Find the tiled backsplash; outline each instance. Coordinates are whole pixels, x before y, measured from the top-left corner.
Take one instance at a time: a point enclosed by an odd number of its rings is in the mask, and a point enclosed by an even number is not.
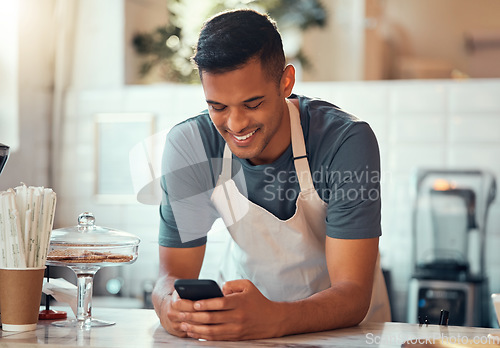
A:
[[[391,271],[395,320],[404,321],[406,317],[406,292],[411,270],[411,213],[410,178],[416,167],[451,168],[477,168],[490,170],[500,179],[500,80],[452,80],[300,83],[296,85],[295,93],[323,98],[370,123],[378,138],[381,150],[383,190],[382,218],[383,234],[380,244],[383,267]],[[175,85],[166,84],[149,86],[130,86],[117,90],[69,91],[66,102],[66,118],[64,130],[62,170],[58,182],[59,201],[56,226],[73,226],[78,213],[89,210],[93,211],[99,225],[113,227],[135,233],[142,238],[139,260],[134,264],[124,267],[125,280],[135,278],[128,284],[125,295],[141,295],[141,283],[156,278],[158,270],[157,252],[158,207],[135,204],[123,204],[119,201],[109,204],[98,204],[93,194],[95,163],[94,114],[106,112],[119,113],[154,113],[157,117],[157,131],[164,130],[205,108],[201,86]],[[492,293],[500,291],[500,200],[497,198],[491,208],[487,232],[487,268]],[[216,261],[212,259],[203,267],[204,275],[214,275],[212,264]],[[220,239],[215,234],[210,244],[217,249]],[[208,250],[209,255],[214,255],[212,248]]]

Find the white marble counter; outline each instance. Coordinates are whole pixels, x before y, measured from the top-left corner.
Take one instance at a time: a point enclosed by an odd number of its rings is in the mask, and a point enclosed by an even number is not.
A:
[[[475,347],[474,343],[490,343],[479,347],[500,347],[500,336],[496,345],[492,345],[497,336],[488,336],[489,334],[500,335],[500,329],[473,328],[429,325],[422,325],[399,323],[374,323],[350,328],[317,333],[290,336],[279,338],[240,342],[213,342],[199,341],[192,339],[181,339],[170,335],[163,330],[153,310],[139,309],[111,309],[93,308],[93,316],[99,319],[115,321],[116,325],[105,327],[93,328],[89,330],[81,330],[74,328],[64,328],[53,326],[50,321],[40,321],[36,331],[19,333],[0,331],[0,347],[15,348],[43,345],[50,347],[157,347],[163,346],[186,347],[232,347],[236,346],[249,347],[372,347],[419,347],[423,346],[438,347]],[[458,345],[452,343],[463,343]]]

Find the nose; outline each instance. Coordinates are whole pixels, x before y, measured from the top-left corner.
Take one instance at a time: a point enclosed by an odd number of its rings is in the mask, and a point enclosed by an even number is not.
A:
[[[227,119],[227,127],[231,132],[235,133],[239,133],[243,131],[249,124],[250,122],[244,111],[238,108],[232,109]]]

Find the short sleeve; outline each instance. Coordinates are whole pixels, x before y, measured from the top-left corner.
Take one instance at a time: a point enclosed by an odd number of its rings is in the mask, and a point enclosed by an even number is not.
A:
[[[381,235],[381,212],[380,177],[380,158],[378,145],[375,135],[367,123],[363,122],[353,122],[349,127],[344,136],[338,149],[331,160],[327,176],[328,190],[330,197],[327,210],[327,235],[334,238],[347,239],[357,239],[377,237]]]
[[[205,151],[196,121],[182,123],[173,128],[167,136],[162,161],[162,176],[161,180],[162,196],[162,202],[160,208],[160,223],[159,244],[168,247],[192,247],[206,244],[206,236],[217,216],[210,199],[214,188],[212,170]]]

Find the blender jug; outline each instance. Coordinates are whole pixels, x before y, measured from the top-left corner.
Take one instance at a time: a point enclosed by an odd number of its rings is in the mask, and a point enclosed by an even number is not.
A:
[[[481,326],[488,325],[488,314],[487,297],[488,281],[485,268],[486,225],[489,208],[496,195],[496,183],[494,174],[483,170],[420,169],[413,178],[414,193],[412,223],[413,251],[413,261],[414,271],[410,280],[408,295],[408,322],[415,323],[418,318],[428,318],[430,323],[437,324],[441,309],[448,310],[450,325]]]
[[[470,277],[484,277],[484,255],[485,231],[488,209],[495,196],[495,179],[493,175],[485,171],[467,170],[424,170],[417,173],[417,179],[415,197],[413,226],[414,250],[414,262],[416,273],[426,278],[464,280]]]
[[[444,183],[440,185],[435,182],[433,186],[430,190],[430,211],[432,242],[430,243],[433,247],[430,251],[430,260],[424,260],[426,266],[437,270],[461,272],[467,272],[470,266],[469,257],[470,257],[468,248],[472,233],[477,228],[476,217],[476,196],[474,190],[467,188],[459,188],[453,187]]]

